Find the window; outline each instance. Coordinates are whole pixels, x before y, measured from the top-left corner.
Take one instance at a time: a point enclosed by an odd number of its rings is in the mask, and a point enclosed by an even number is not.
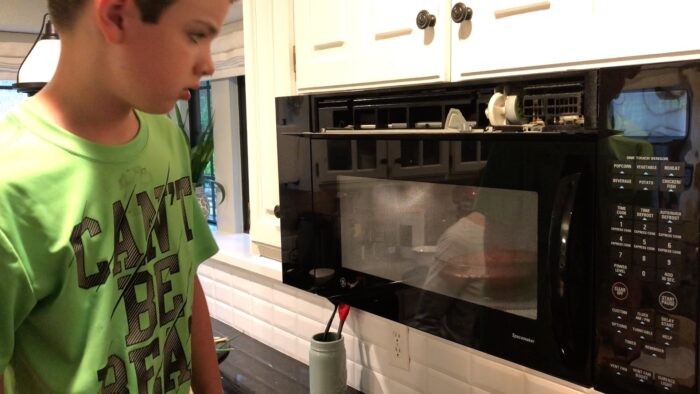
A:
[[[12,86],[16,82],[13,80],[0,80],[0,119],[4,118],[7,113],[14,107],[20,103],[27,98],[26,94],[17,92]]]
[[[197,94],[192,96],[189,102],[188,111],[190,131],[190,143],[193,145],[202,131],[207,129],[212,118],[211,103],[211,87],[210,82],[206,81],[200,84],[200,88]],[[216,211],[217,207],[217,197],[218,191],[215,183],[214,160],[213,156],[205,168],[203,176],[203,180],[209,182],[203,182],[204,193],[208,202],[209,208],[209,214],[207,219],[210,224],[216,225],[217,221]]]
[[[209,127],[209,122],[214,120],[214,138],[215,150],[214,155],[203,171],[204,179],[218,182],[204,182],[202,190],[209,210],[208,222],[220,231],[237,233],[250,231],[250,221],[248,184],[247,147],[245,108],[245,83],[243,75],[235,78],[201,82],[198,94],[193,95],[189,102],[184,121],[189,132],[191,144],[197,140],[201,132]],[[217,183],[221,185],[227,200],[222,204],[222,195]]]

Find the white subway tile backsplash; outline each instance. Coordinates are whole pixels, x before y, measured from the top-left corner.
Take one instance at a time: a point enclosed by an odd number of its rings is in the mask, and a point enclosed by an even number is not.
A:
[[[560,384],[531,375],[526,375],[526,394],[582,394],[583,391],[571,389]]]
[[[316,321],[321,321],[326,322],[330,318],[333,307],[331,303],[316,296],[298,296],[295,300],[295,308],[296,312]]]
[[[520,394],[525,393],[525,374],[521,371],[499,363],[490,360],[472,353],[471,362],[470,377],[469,381],[471,384],[484,389],[493,394]]]
[[[427,378],[425,381],[425,387],[422,392],[431,392],[445,394],[469,394],[471,389],[469,385],[463,381],[454,378],[435,369],[427,369]]]
[[[296,314],[289,310],[273,304],[273,311],[272,322],[275,327],[296,336],[295,328],[296,326]]]
[[[352,309],[343,330],[347,357],[348,384],[368,394],[449,394],[453,393],[476,394],[600,394],[590,389],[584,388],[450,342],[414,329],[409,329],[409,352],[411,360],[408,371],[390,365],[391,328],[399,324],[362,311]],[[198,271],[212,316],[304,363],[308,363],[309,341],[312,335],[323,331],[333,309],[333,304],[323,298],[237,268],[210,261],[199,267]],[[336,315],[331,330],[337,331],[339,319]]]
[[[261,283],[252,281],[250,283],[250,290],[249,292],[252,297],[264,300],[268,302],[273,302],[273,290],[270,286],[266,286],[265,283]]]
[[[209,263],[208,262],[202,264],[198,267],[197,272],[200,278],[200,282],[204,277],[208,279],[213,280],[214,276],[216,275],[217,269],[211,267]]]
[[[265,322],[269,324],[274,324],[274,308],[272,304],[266,300],[263,300],[258,298],[252,297],[252,316]]]
[[[474,386],[471,386],[471,389],[470,394],[491,394],[491,393],[487,391]]]
[[[233,305],[244,312],[248,314],[252,314],[252,298],[249,294],[238,289],[233,288],[232,290]]]
[[[230,288],[230,286],[214,281],[213,284],[213,298],[219,301],[225,302],[226,303],[230,302],[231,296],[232,298],[233,289]]]
[[[419,394],[422,392],[410,387],[406,386],[368,368],[364,368],[361,375],[361,383],[360,390],[366,393],[379,394],[393,394],[397,393],[406,394]]]
[[[254,317],[251,317],[251,331],[248,335],[264,343],[266,343],[272,346],[273,326],[265,321],[258,319]]]
[[[299,337],[309,341],[314,334],[325,331],[325,324],[315,320],[309,318],[300,314],[296,314],[296,321],[295,334]]]
[[[274,284],[273,287],[273,303],[277,306],[292,311],[294,310],[295,302],[295,298],[294,291],[290,290],[289,286],[281,284]]]
[[[296,336],[278,328],[273,327],[273,340],[272,347],[281,352],[291,357],[294,357],[296,353]]]
[[[232,326],[233,327],[249,336],[252,329],[252,319],[250,315],[234,307],[233,309]]]
[[[295,358],[300,361],[308,365],[309,361],[310,340],[304,339],[306,338],[301,338],[297,337],[295,352]]]
[[[469,381],[469,374],[471,359],[470,351],[465,347],[449,343],[441,338],[435,337],[417,330],[409,329],[409,345],[411,361],[419,362],[425,365],[429,365],[433,368],[454,378],[467,382]]]
[[[222,321],[229,325],[233,326],[234,322],[234,309],[228,303],[218,302],[217,309],[217,319]]]

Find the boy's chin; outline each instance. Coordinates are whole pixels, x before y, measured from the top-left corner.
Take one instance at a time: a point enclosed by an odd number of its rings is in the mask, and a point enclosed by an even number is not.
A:
[[[171,101],[164,102],[158,103],[151,103],[144,105],[134,107],[142,112],[153,114],[166,114],[173,110],[177,101],[176,99]]]

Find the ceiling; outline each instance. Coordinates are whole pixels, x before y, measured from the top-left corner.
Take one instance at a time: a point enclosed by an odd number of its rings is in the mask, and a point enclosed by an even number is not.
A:
[[[43,16],[47,11],[46,0],[2,0],[2,11],[0,14],[0,31],[27,33],[38,33]],[[230,8],[229,12],[225,20],[225,24],[242,19],[242,1],[236,1]]]

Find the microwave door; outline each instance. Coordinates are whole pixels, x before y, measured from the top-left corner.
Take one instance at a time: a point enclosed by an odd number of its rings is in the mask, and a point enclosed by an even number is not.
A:
[[[570,312],[569,305],[578,301],[571,299],[572,295],[567,284],[567,269],[568,249],[575,200],[581,175],[579,172],[562,177],[558,183],[553,205],[550,227],[548,258],[549,262],[549,281],[551,288],[551,300],[550,304],[553,330],[560,348],[560,355],[564,363],[569,364],[575,360],[579,352],[572,325],[578,324]]]

